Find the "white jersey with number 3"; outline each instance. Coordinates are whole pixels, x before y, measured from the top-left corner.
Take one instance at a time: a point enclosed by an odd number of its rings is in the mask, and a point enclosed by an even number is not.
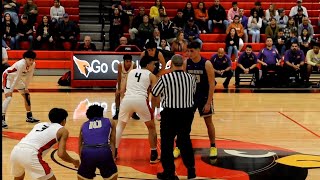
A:
[[[135,96],[133,97],[140,96],[144,96],[146,99],[148,96],[148,89],[151,83],[150,82],[150,78],[149,76],[151,72],[149,70],[145,69],[134,69],[130,71],[127,78],[126,88],[125,97]]]

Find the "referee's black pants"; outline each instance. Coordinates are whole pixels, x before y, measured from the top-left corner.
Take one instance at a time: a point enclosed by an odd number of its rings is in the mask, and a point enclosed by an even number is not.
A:
[[[174,175],[175,171],[173,152],[174,143],[175,135],[179,141],[179,148],[181,152],[181,156],[184,164],[187,168],[194,168],[195,164],[194,154],[190,137],[191,127],[193,120],[194,116],[194,112],[192,108],[182,108],[178,109],[170,108],[165,108],[161,113],[160,131],[161,139],[161,160],[163,168],[165,173],[169,175]]]

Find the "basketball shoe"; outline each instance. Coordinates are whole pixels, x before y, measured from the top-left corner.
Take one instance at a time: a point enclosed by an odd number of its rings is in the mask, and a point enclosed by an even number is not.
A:
[[[151,150],[150,160],[150,164],[154,164],[159,162],[161,160],[158,158],[158,154],[157,150]]]
[[[210,152],[209,156],[210,162],[211,164],[215,164],[217,161],[217,148],[216,147],[212,147],[210,148]]]

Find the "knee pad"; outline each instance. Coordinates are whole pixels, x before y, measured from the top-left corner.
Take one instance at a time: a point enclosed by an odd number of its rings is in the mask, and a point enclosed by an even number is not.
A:
[[[29,93],[25,93],[25,95],[24,93],[25,99],[28,105],[30,106],[31,104],[30,98],[30,94]]]

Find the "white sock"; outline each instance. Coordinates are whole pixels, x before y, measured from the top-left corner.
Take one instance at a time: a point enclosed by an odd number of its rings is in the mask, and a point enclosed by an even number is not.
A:
[[[6,97],[2,104],[2,114],[5,114],[7,110],[10,103],[12,97],[10,96],[8,97]]]
[[[118,121],[116,128],[116,148],[120,147],[119,146],[123,131],[126,125],[126,123],[121,121]]]

